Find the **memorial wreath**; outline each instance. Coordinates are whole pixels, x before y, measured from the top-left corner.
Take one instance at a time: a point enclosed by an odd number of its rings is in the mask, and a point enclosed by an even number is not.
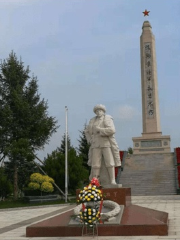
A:
[[[103,199],[103,195],[101,187],[97,178],[93,178],[88,186],[84,187],[84,189],[80,191],[77,202],[80,203],[82,203],[82,208],[79,213],[78,217],[80,218],[80,222],[84,224],[88,225],[91,227],[101,221],[100,218],[101,211],[102,209]]]

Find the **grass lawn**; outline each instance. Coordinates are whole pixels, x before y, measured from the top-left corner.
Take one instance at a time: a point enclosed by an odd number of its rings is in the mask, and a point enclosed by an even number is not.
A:
[[[4,201],[0,201],[0,209],[12,208],[25,207],[39,206],[48,205],[60,204],[64,204],[66,202],[63,200],[59,200],[51,202],[35,203],[30,203],[26,202],[22,199],[16,200],[17,201],[12,200],[8,200],[8,199]],[[67,202],[69,203],[75,203],[76,201],[77,200],[73,199],[69,201]]]

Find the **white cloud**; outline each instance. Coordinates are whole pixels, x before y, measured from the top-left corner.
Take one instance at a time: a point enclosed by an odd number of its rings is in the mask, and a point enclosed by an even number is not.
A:
[[[130,120],[134,118],[135,116],[139,115],[138,111],[136,109],[129,105],[125,104],[126,105],[122,105],[118,107],[115,109],[114,109],[113,113],[114,111],[114,116],[119,119],[122,120]]]

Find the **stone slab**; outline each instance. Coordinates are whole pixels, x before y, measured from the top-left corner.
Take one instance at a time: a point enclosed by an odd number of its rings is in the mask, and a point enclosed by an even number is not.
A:
[[[115,216],[111,218],[107,221],[104,222],[104,224],[119,224],[121,220],[124,210],[124,206],[122,205],[120,205],[120,210],[119,214],[118,214]],[[69,224],[70,225],[77,225],[81,224],[80,221],[81,220],[77,217],[75,218],[71,218]],[[105,213],[112,210],[112,209],[105,207],[102,208],[102,213]]]
[[[131,188],[118,188],[116,189],[103,189],[103,192],[106,196],[106,200],[111,200],[116,202],[120,205],[124,205],[124,210],[122,215],[117,222],[117,218],[115,224],[111,223],[101,224],[98,225],[98,236],[141,236],[156,235],[163,236],[168,235],[168,213],[151,209],[138,206],[131,204]],[[70,225],[68,224],[73,216],[73,210],[71,210],[66,212],[45,220],[32,225],[26,228],[26,237],[61,237],[82,236],[82,224]],[[78,197],[78,189],[76,193]]]
[[[150,209],[134,205],[130,206],[126,207],[125,206],[123,215],[120,223],[118,224],[98,224],[98,236],[140,236],[157,235],[162,236],[168,235],[168,213],[163,212]],[[81,236],[82,232],[82,225],[74,225],[70,226],[69,223],[70,219],[73,214],[73,210],[70,211],[32,225],[26,228],[26,237],[60,237],[64,236],[68,237],[73,236]]]

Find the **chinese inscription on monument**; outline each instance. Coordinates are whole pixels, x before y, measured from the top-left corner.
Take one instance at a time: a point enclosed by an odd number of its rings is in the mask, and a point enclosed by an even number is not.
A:
[[[144,44],[145,50],[145,70],[146,76],[145,74],[146,83],[147,89],[146,87],[147,95],[147,117],[149,118],[153,118],[154,116],[154,112],[153,95],[153,90],[152,73],[152,69],[151,64],[152,66],[151,59],[151,43],[146,43]]]

